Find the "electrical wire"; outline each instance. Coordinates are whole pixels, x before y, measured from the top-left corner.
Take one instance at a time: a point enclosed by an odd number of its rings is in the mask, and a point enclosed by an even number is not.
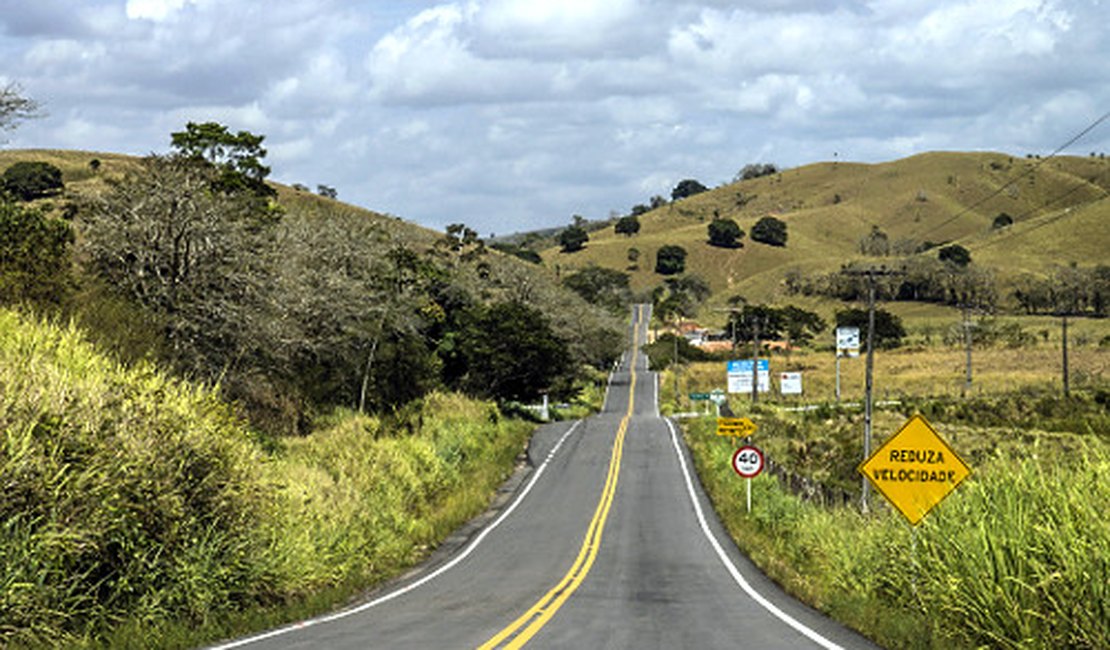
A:
[[[1110,110],[1095,120],[1077,134],[1058,147],[1049,155],[1041,159],[1017,176],[1001,186],[984,198],[973,203],[949,218],[918,234],[916,238],[920,239],[944,227],[971,212],[988,201],[998,196],[1024,178],[1034,173],[1044,164],[1078,141],[1096,128],[1110,117]]]

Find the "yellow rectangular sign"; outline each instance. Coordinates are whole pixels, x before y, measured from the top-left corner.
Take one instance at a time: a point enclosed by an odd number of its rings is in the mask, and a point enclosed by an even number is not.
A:
[[[892,505],[902,513],[911,525],[917,525],[925,515],[970,474],[970,469],[966,464],[921,415],[915,415],[868,459],[857,468]]]
[[[718,417],[716,435],[725,436],[742,437],[750,435],[756,431],[757,427],[749,418]]]

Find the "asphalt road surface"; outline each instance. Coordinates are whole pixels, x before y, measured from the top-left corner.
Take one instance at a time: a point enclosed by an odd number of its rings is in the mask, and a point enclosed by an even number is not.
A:
[[[693,473],[691,461],[673,426],[657,414],[657,380],[638,348],[646,333],[647,307],[633,310],[633,345],[611,377],[604,411],[583,421],[548,424],[537,430],[529,449],[531,470],[516,483],[512,494],[448,554],[441,553],[403,579],[368,597],[366,602],[332,614],[223,644],[220,648],[280,649],[451,648],[754,648],[873,648],[867,640],[788,596],[739,553],[716,518]]]

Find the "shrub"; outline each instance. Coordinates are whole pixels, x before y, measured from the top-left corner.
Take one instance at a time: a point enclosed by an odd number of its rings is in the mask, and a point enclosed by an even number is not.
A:
[[[655,272],[662,275],[673,275],[681,273],[685,271],[686,250],[680,246],[674,245],[664,245],[658,250],[656,258]]]
[[[619,219],[614,226],[614,230],[616,234],[623,234],[627,236],[631,236],[639,232],[641,225],[639,219],[634,215],[630,216],[626,216]]]
[[[561,232],[558,239],[562,251],[566,253],[576,252],[583,249],[587,241],[589,240],[589,236],[585,229],[577,225],[571,225]]]
[[[726,248],[738,248],[742,246],[739,240],[744,236],[744,232],[734,220],[725,218],[716,218],[707,226],[709,243],[714,246]]]
[[[73,231],[66,222],[46,217],[40,210],[0,200],[0,302],[10,304],[23,301],[57,304],[62,300],[70,285],[70,248],[74,238]]]
[[[938,259],[942,262],[950,263],[958,267],[966,267],[971,261],[971,256],[970,251],[961,245],[955,244],[941,247],[938,251]]]
[[[676,201],[685,198],[707,191],[708,188],[694,179],[684,179],[678,183],[672,191],[672,199]]]
[[[64,189],[64,185],[61,170],[55,166],[45,162],[17,162],[5,170],[0,180],[0,187],[18,199],[24,201],[28,201],[53,195],[59,193]]]
[[[770,245],[782,247],[786,245],[787,239],[787,224],[783,221],[774,217],[769,216],[765,216],[758,221],[753,227],[751,231],[751,236],[752,240]]]

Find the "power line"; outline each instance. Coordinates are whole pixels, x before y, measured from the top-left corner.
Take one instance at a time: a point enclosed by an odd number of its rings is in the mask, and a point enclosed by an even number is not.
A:
[[[1020,174],[1006,183],[984,198],[971,204],[953,216],[925,231],[918,234],[919,239],[940,229],[972,211],[992,199],[998,196],[1024,178],[1034,173],[1041,166],[1075,143],[1096,128],[1103,122],[1110,118],[1110,110],[1102,115],[1066,142],[1058,147],[1049,155],[1039,160]]]

